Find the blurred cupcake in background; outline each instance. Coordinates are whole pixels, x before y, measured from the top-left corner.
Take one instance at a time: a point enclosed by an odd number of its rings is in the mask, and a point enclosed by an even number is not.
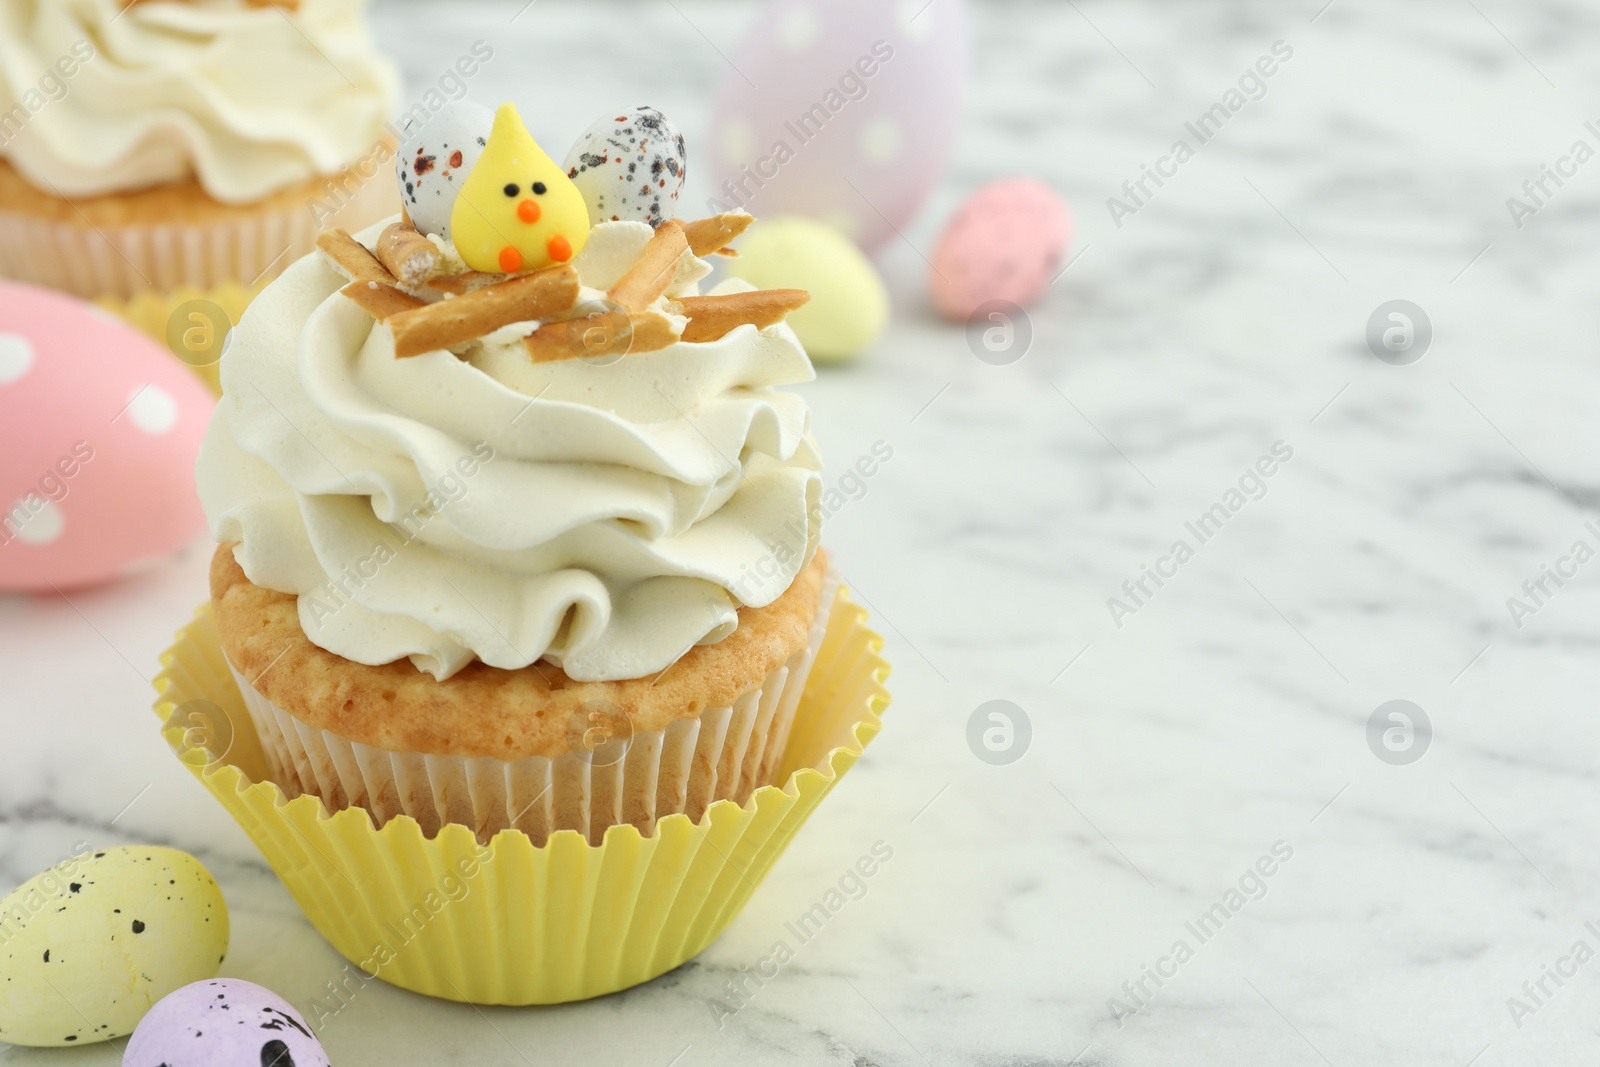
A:
[[[363,225],[394,210],[395,192],[385,175],[393,144],[384,124],[397,99],[397,74],[373,44],[359,0],[0,0],[0,275],[91,297],[150,300],[150,294],[231,292],[233,298],[274,276],[310,249],[317,233],[330,225]]]

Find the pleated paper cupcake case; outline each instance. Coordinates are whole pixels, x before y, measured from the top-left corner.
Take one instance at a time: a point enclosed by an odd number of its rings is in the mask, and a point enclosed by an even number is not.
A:
[[[249,285],[277,272],[313,247],[317,226],[306,205],[294,205],[214,224],[162,224],[95,227],[76,221],[64,222],[0,213],[0,270],[7,276],[73,293],[87,299],[106,296],[127,300],[144,291],[169,292],[183,287],[205,291],[226,283]]]
[[[61,221],[0,210],[0,276],[60,290],[91,300],[125,319],[167,346],[216,391],[216,359],[221,347],[202,363],[173,344],[168,325],[174,312],[190,301],[205,300],[219,308],[230,325],[238,322],[249,302],[288,266],[314,249],[317,232],[329,225],[363,227],[395,209],[393,188],[383,179],[360,184],[333,217],[320,222],[307,202],[275,204],[217,222],[92,225],[81,219]]]
[[[658,816],[682,811],[697,822],[711,802],[726,799],[742,805],[759,786],[773,784],[806,680],[824,637],[839,582],[831,568],[824,579],[818,612],[805,645],[758,686],[727,707],[709,709],[696,719],[677,722],[665,730],[636,734],[622,742],[554,758],[530,757],[514,761],[390,752],[309,726],[256,691],[247,679],[233,672],[277,783],[289,797],[314,793],[333,811],[357,805],[369,810],[379,828],[402,813],[416,819],[429,837],[450,821],[471,827],[481,842],[512,826],[541,846],[555,829],[575,830],[597,845],[610,826],[626,821],[648,836]]]
[[[273,278],[291,263],[313,249],[317,233],[328,226],[362,228],[399,209],[394,188],[382,173],[353,185],[340,176],[337,194],[328,193],[326,201],[288,195],[199,220],[104,221],[93,223],[81,210],[60,219],[0,208],[0,276],[67,291],[89,300],[104,296],[128,300],[145,291],[169,292],[186,287],[204,292],[229,283],[249,287]],[[329,214],[321,218],[313,205],[326,202]]]

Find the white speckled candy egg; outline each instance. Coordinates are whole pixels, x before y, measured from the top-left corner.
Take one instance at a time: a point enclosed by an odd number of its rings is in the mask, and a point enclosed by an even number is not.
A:
[[[831,222],[870,254],[906,227],[939,179],[961,127],[961,100],[969,66],[966,0],[775,0],[751,20],[752,29],[731,56],[715,101],[710,145],[711,195],[718,203],[744,207],[759,217],[792,213]]]
[[[870,261],[853,243],[828,225],[802,218],[778,218],[758,220],[739,241],[739,257],[730,261],[729,274],[761,289],[786,288],[806,289],[812,296],[809,302],[786,318],[814,362],[841,362],[858,356],[881,334],[888,321],[889,303],[886,287]]]
[[[189,854],[162,847],[124,847],[76,855],[37,876],[0,901],[0,1043],[53,1047],[102,1041],[130,1034],[158,1000],[184,985],[215,975],[227,951],[230,924],[222,894],[207,870]]]
[[[145,1017],[129,1041],[123,1060],[123,1067],[330,1067],[327,1054],[300,1014],[282,998],[262,987],[239,979],[218,978],[189,985],[165,997]]]
[[[1050,284],[1069,243],[1071,224],[1066,204],[1048,187],[1031,177],[993,181],[974,192],[957,211],[937,243],[929,271],[929,286],[937,308],[950,319],[964,320],[986,301],[1001,300],[1023,307],[1038,298]]]
[[[564,163],[569,176],[584,195],[591,222],[630,220],[648,222],[653,228],[676,215],[676,204],[686,177],[686,149],[683,137],[674,123],[656,108],[641,106],[602,117],[591,125],[570,149]]]
[[[448,238],[450,218],[461,184],[482,153],[493,124],[494,113],[485,106],[464,100],[448,103],[423,124],[406,123],[396,161],[396,176],[403,206],[419,231]]]

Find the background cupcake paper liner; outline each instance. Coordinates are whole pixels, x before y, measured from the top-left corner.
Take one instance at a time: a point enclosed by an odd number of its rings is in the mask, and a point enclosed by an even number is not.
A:
[[[760,786],[744,804],[715,800],[698,821],[678,813],[659,819],[649,837],[630,824],[612,826],[597,845],[572,830],[558,830],[540,847],[522,832],[504,831],[483,846],[466,825],[447,824],[431,840],[410,816],[395,817],[379,830],[361,807],[332,813],[313,795],[290,799],[268,775],[268,762],[217,640],[209,605],[179,635],[155,681],[164,735],[179,757],[250,835],[317,929],[352,963],[386,982],[427,995],[480,1004],[529,1005],[585,999],[636,985],[677,967],[707,947],[731,922],[805,820],[876,735],[889,699],[881,638],[866,625],[866,613],[840,588],[795,715],[775,785]]]
[[[83,219],[59,221],[0,208],[0,276],[58,289],[90,300],[103,295],[127,299],[151,288],[161,293],[187,287],[205,291],[228,282],[250,287],[267,280],[313,248],[317,233],[331,226],[365,226],[394,212],[395,188],[381,175],[357,184],[329,217],[319,219],[310,201],[293,200],[266,204],[229,218],[204,222],[163,222],[92,225]]]
[[[288,266],[314,249],[317,234],[328,227],[361,228],[394,212],[394,188],[382,175],[354,187],[335,214],[320,221],[307,201],[264,206],[248,215],[222,222],[92,226],[80,221],[62,222],[0,209],[0,277],[58,289],[95,302],[163,343],[218,393],[217,364],[228,327],[237,324],[250,301]],[[196,329],[205,340],[194,342]]]

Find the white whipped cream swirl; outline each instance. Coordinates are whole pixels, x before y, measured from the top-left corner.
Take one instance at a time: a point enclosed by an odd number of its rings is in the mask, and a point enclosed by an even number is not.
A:
[[[397,95],[398,75],[373,44],[363,16],[364,0],[302,0],[296,10],[246,4],[245,0],[157,0],[124,8],[122,0],[0,0],[0,113],[25,120],[7,131],[0,153],[40,189],[68,197],[84,197],[131,190],[197,175],[209,195],[224,203],[248,203],[300,181],[340,172],[378,146]]]
[[[224,391],[197,466],[201,497],[218,541],[240,541],[235,556],[253,583],[297,595],[300,622],[312,642],[349,660],[376,665],[404,657],[442,681],[476,658],[498,668],[521,668],[544,658],[581,681],[636,678],[662,671],[690,648],[732,634],[740,605],[763,606],[777,598],[811,559],[819,536],[820,459],[808,435],[809,413],[802,398],[773,387],[811,380],[812,366],[789,326],[741,326],[715,342],[676,345],[598,366],[579,360],[534,364],[519,341],[523,330],[502,330],[458,356],[446,351],[397,360],[389,333],[338,291],[344,280],[314,254],[299,261],[255,301],[236,330],[221,366]],[[604,289],[642,250],[652,231],[640,222],[609,222],[598,225],[577,263],[585,288]],[[691,295],[704,266],[693,260],[668,295]]]

